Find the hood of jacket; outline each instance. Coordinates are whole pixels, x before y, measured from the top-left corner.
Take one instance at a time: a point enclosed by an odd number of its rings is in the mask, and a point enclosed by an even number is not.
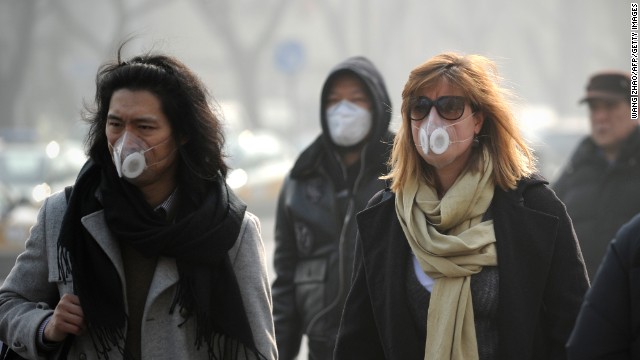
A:
[[[309,147],[304,150],[296,162],[291,172],[291,177],[299,177],[314,171],[327,154],[337,153],[337,147],[330,138],[326,114],[326,102],[333,78],[340,73],[351,72],[362,80],[371,99],[372,107],[372,132],[367,140],[363,155],[367,163],[367,168],[376,167],[375,171],[380,171],[380,175],[387,172],[386,163],[393,140],[393,135],[389,130],[392,111],[391,103],[383,77],[371,61],[363,56],[355,56],[346,59],[332,68],[327,77],[322,88],[320,106],[320,117],[322,132]]]

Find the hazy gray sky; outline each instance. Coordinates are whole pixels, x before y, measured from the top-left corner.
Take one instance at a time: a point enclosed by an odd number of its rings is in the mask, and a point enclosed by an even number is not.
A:
[[[589,73],[602,68],[630,69],[630,4],[625,1],[536,0],[527,2],[502,0],[467,1],[383,0],[133,0],[87,1],[1,0],[0,5],[0,107],[0,125],[21,124],[38,127],[41,133],[54,134],[62,128],[58,125],[76,122],[83,100],[92,101],[95,71],[100,64],[113,57],[116,45],[129,36],[135,37],[126,50],[131,54],[152,49],[177,55],[201,75],[213,94],[223,105],[229,118],[234,118],[238,108],[243,121],[259,126],[313,133],[319,129],[317,119],[320,88],[331,66],[349,55],[365,55],[374,61],[386,78],[396,119],[402,88],[410,69],[437,53],[451,50],[467,53],[480,53],[495,60],[507,86],[517,94],[519,105],[535,108],[533,118],[581,118],[587,113],[577,103]]]

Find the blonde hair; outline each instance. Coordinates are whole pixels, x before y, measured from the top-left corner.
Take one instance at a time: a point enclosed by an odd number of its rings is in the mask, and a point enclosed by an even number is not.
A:
[[[518,180],[535,172],[535,161],[533,153],[522,136],[508,101],[509,92],[500,86],[495,64],[485,57],[478,55],[461,55],[454,53],[445,53],[435,56],[412,70],[402,92],[402,123],[396,135],[389,163],[391,169],[389,173],[381,178],[392,180],[391,189],[395,191],[403,187],[407,180],[417,177],[422,177],[431,185],[435,186],[435,169],[424,161],[420,155],[413,140],[409,115],[411,103],[419,91],[437,86],[444,81],[460,89],[470,101],[472,107],[484,115],[484,122],[479,134],[480,146],[474,149],[469,165],[471,169],[479,169],[484,148],[493,160],[493,180],[504,190],[515,188]]]

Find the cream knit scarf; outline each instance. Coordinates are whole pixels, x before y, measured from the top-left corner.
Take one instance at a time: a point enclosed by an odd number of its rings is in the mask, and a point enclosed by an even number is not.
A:
[[[467,171],[460,176],[440,201],[435,190],[419,180],[412,181],[396,193],[396,212],[406,237],[424,272],[435,281],[428,310],[425,359],[446,360],[467,360],[478,359],[478,353],[470,286],[470,276],[481,271],[483,266],[496,266],[497,261],[493,220],[481,222],[483,215],[488,209],[494,193],[494,184],[491,177],[492,165],[490,157],[485,154],[485,165],[481,172],[474,173]]]

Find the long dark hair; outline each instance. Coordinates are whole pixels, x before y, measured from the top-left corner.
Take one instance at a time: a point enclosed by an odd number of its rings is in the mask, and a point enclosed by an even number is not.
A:
[[[224,159],[224,137],[222,124],[215,108],[213,99],[200,79],[183,63],[171,56],[149,53],[137,56],[125,61],[121,55],[124,43],[118,49],[116,61],[101,65],[96,77],[96,87],[95,102],[94,106],[85,106],[84,119],[91,126],[85,143],[89,157],[97,162],[109,158],[107,140],[105,131],[107,114],[113,93],[119,89],[140,90],[147,90],[159,98],[164,113],[169,119],[174,139],[178,147],[178,161],[177,182],[180,188],[190,189],[189,193],[196,197],[206,191],[207,184],[220,177],[224,180],[228,169]]]

